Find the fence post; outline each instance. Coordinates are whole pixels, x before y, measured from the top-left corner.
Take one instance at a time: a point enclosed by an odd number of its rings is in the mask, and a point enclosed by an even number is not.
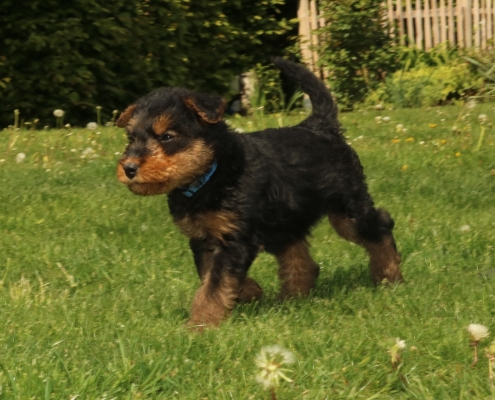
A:
[[[440,4],[439,8],[440,12],[440,39],[441,43],[443,43],[447,41],[447,26],[446,17],[445,0],[440,0]]]
[[[314,66],[313,62],[312,53],[309,47],[311,43],[311,35],[309,15],[309,7],[308,0],[300,0],[298,12],[299,26],[299,33],[301,50],[301,54],[304,62],[312,72],[314,70]]]
[[[417,34],[416,40],[416,44],[419,49],[423,49],[424,47],[423,41],[424,37],[423,31],[424,33],[422,21],[423,21],[423,15],[421,5],[421,0],[416,0],[416,36]]]
[[[493,30],[492,19],[493,14],[492,5],[492,0],[487,0],[486,7],[487,7],[486,16],[487,36],[487,42],[491,40],[493,36],[492,28]]]
[[[473,19],[472,18],[472,4],[471,0],[466,0],[464,9],[465,13],[465,42],[466,48],[468,48],[472,47],[473,41],[473,32],[472,27],[473,29],[472,23]]]
[[[448,0],[448,39],[450,42],[451,46],[455,46],[455,25],[456,27],[454,16],[454,11],[453,0]]]
[[[412,7],[411,0],[406,0],[406,8],[407,28],[407,32],[408,36],[409,46],[414,45],[415,41],[414,34],[413,20]]]

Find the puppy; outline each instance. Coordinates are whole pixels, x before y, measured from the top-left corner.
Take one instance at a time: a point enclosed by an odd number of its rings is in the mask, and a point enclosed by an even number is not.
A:
[[[281,297],[307,296],[315,285],[319,269],[310,256],[307,238],[313,226],[326,217],[340,236],[365,248],[369,254],[371,275],[376,284],[385,279],[392,282],[401,280],[400,259],[392,232],[395,223],[385,210],[377,209],[368,191],[362,166],[356,153],[346,142],[337,119],[337,108],[324,84],[303,66],[281,58],[274,58],[274,64],[289,77],[296,81],[310,98],[313,110],[311,115],[296,126],[265,130],[248,134],[236,134],[222,119],[226,103],[220,96],[198,93],[179,88],[160,88],[143,97],[124,111],[116,124],[126,129],[129,143],[118,165],[118,179],[134,193],[140,195],[167,194],[170,212],[175,223],[188,238],[201,284],[194,298],[189,323],[194,326],[217,325],[228,316],[237,301],[259,300],[263,292],[257,282],[247,276],[249,268],[260,250],[273,254],[278,262],[278,275],[281,281]]]

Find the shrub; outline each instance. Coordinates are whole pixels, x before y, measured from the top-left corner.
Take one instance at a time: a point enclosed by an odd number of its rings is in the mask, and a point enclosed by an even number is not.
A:
[[[286,21],[275,19],[277,7],[282,0],[255,0],[248,2],[240,0],[131,1],[119,0],[108,2],[100,0],[90,1],[76,0],[68,4],[60,0],[32,0],[25,7],[13,0],[3,0],[0,19],[0,126],[12,123],[13,109],[20,109],[22,119],[40,118],[42,124],[54,124],[53,110],[60,107],[67,112],[65,120],[73,124],[82,124],[95,119],[95,106],[102,106],[104,119],[108,120],[113,109],[120,109],[156,86],[183,86],[205,91],[224,92],[234,74],[247,70],[257,61],[265,62],[271,54],[278,54],[272,39],[284,34],[290,28]]]
[[[422,62],[416,63],[414,68],[408,69],[409,62],[402,70],[394,72],[369,95],[365,101],[365,105],[374,105],[381,102],[390,103],[400,108],[410,107],[433,106],[444,104],[453,99],[457,99],[472,95],[478,92],[483,87],[483,79],[472,71],[470,65],[458,57],[447,60],[444,65],[428,65]]]
[[[387,73],[393,71],[397,68],[397,52],[388,33],[388,21],[383,13],[382,0],[324,0],[321,5],[327,25],[320,30],[322,37],[322,43],[320,53],[321,63],[331,71],[330,85],[340,104],[351,109],[353,104],[363,100],[370,90],[375,89],[384,79]]]

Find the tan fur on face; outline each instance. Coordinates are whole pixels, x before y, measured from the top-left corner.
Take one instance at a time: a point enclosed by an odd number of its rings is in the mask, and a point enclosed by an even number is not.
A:
[[[127,126],[133,114],[136,107],[135,105],[131,105],[124,110],[117,120],[116,122],[116,126],[123,128]]]
[[[237,222],[238,218],[234,213],[226,211],[211,211],[193,215],[188,215],[181,219],[174,220],[174,222],[187,237],[198,239],[204,239],[208,237],[212,237],[223,242],[223,236],[233,233],[239,229]]]
[[[354,219],[347,218],[335,215],[330,215],[329,218],[332,225],[338,234],[345,239],[360,245],[366,249],[370,256],[370,268],[372,277],[375,283],[379,283],[386,279],[391,282],[402,281],[402,276],[400,270],[400,264],[401,260],[400,255],[396,250],[393,244],[394,242],[392,235],[386,235],[380,243],[375,243],[367,242],[359,238],[356,229],[356,223]]]
[[[202,285],[195,295],[191,311],[191,316],[188,325],[211,325],[216,326],[223,320],[228,317],[236,302],[237,295],[239,288],[239,283],[234,277],[226,276],[221,277],[220,282],[214,285],[211,280],[211,274],[207,271]]]
[[[208,115],[195,104],[193,99],[189,98],[184,100],[186,101],[185,102],[188,107],[192,109],[201,117],[203,121],[213,124],[214,123],[218,123],[222,118],[226,106],[226,102],[223,98],[222,100],[222,104],[217,108],[216,113],[217,118],[209,118]]]
[[[303,240],[295,243],[288,247],[281,253],[277,255],[277,260],[279,264],[279,269],[278,274],[282,282],[281,295],[282,298],[300,295],[305,296],[309,295],[310,290],[314,288],[319,271],[319,267],[310,256],[308,243]]]
[[[203,140],[197,139],[186,149],[171,156],[167,155],[159,144],[154,141],[150,141],[147,147],[152,153],[138,162],[139,168],[137,174],[132,180],[127,177],[123,169],[124,164],[129,160],[125,157],[120,160],[117,174],[119,181],[127,185],[133,193],[141,195],[154,195],[168,193],[180,186],[190,183],[198,176],[205,172],[213,160],[213,151],[207,146]]]
[[[154,122],[152,127],[155,134],[160,135],[164,134],[168,129],[170,125],[171,121],[171,115],[167,114],[165,115],[160,115]]]

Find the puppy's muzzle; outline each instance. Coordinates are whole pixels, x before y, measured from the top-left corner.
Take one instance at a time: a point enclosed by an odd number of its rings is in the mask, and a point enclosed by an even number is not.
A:
[[[125,164],[124,163],[123,167],[125,174],[129,179],[133,179],[136,175],[139,167],[139,165],[133,162],[129,162]]]

